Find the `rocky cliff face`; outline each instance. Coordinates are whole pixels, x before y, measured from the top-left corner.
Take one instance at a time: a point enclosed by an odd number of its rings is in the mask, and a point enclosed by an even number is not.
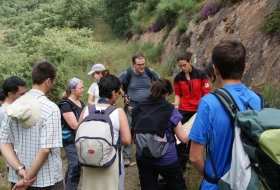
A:
[[[259,92],[261,92],[265,84],[280,80],[280,36],[271,36],[266,34],[260,30],[260,25],[262,24],[264,17],[273,11],[277,4],[277,0],[245,0],[230,7],[222,8],[215,16],[210,17],[206,20],[199,23],[191,22],[186,24],[187,31],[182,35],[178,36],[178,33],[175,28],[168,32],[166,28],[156,33],[148,32],[141,35],[140,42],[151,41],[156,44],[164,40],[164,51],[162,55],[162,64],[166,65],[171,56],[176,55],[182,51],[188,51],[193,52],[193,65],[199,68],[203,68],[207,62],[211,60],[211,52],[214,46],[220,41],[226,39],[233,39],[241,41],[246,48],[247,52],[246,65],[246,69],[243,77],[243,81],[246,85]],[[168,34],[166,39],[163,37]]]

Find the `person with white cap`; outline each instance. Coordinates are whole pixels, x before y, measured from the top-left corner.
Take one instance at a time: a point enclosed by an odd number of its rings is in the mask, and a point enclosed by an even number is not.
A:
[[[101,77],[106,76],[110,74],[109,70],[106,70],[105,66],[103,64],[99,63],[93,65],[90,72],[88,72],[88,75],[92,75],[91,76],[95,82],[91,85],[88,91],[88,105],[96,104],[98,102],[99,96],[99,92],[98,83]]]
[[[2,123],[0,131],[0,147],[4,157],[11,167],[9,171],[9,175],[8,179],[12,184],[12,189],[30,189],[35,190],[39,189],[58,190],[63,190],[64,188],[62,170],[62,161],[60,155],[60,147],[62,147],[62,137],[60,111],[57,105],[48,99],[45,95],[49,94],[56,82],[57,74],[57,68],[51,63],[47,61],[40,61],[32,68],[32,75],[33,85],[30,91],[13,102],[11,105],[7,106],[5,119]]]

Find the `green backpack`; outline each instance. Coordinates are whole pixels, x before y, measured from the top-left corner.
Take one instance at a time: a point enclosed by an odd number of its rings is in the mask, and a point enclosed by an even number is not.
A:
[[[225,175],[220,178],[217,175],[216,168],[210,153],[210,158],[215,177],[220,189],[224,190],[229,189],[240,189],[255,190],[260,187],[259,180],[261,181],[263,188],[270,190],[280,189],[280,120],[280,110],[271,108],[268,108],[268,104],[264,97],[258,94],[261,99],[261,111],[254,110],[248,103],[245,111],[240,111],[236,103],[230,93],[225,89],[221,88],[212,92],[219,100],[231,118],[233,129],[232,159],[230,170]]]

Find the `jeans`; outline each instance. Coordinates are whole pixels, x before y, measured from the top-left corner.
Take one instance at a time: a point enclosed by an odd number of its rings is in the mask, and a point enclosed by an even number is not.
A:
[[[146,190],[154,190],[158,189],[157,183],[158,181],[158,175],[160,174],[166,181],[169,187],[169,189],[176,190],[187,190],[187,189],[180,164],[177,161],[171,164],[162,166],[159,166],[143,161],[137,159],[137,165],[139,172],[139,174],[141,189]]]
[[[69,139],[63,140],[63,146],[65,150],[67,159],[68,161],[68,168],[65,174],[65,182],[66,190],[77,190],[79,184],[81,173],[81,167],[79,163],[78,156],[73,140],[74,136],[72,135]]]
[[[131,144],[127,146],[124,146],[123,149],[123,157],[124,159],[131,158],[132,156],[132,150],[133,146],[132,148],[133,145]],[[131,132],[131,128],[132,116],[131,111],[129,110],[127,105],[125,105],[124,110],[126,114],[128,120],[129,128],[130,126],[130,130]]]

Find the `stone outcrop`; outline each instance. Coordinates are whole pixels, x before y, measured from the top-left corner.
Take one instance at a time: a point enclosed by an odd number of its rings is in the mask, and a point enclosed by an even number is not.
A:
[[[156,44],[163,41],[164,45],[164,50],[162,56],[162,64],[166,65],[171,57],[182,51],[188,51],[193,52],[193,65],[199,68],[203,68],[207,62],[211,60],[211,52],[214,46],[220,41],[226,39],[235,39],[241,41],[247,49],[246,68],[243,78],[243,82],[255,90],[261,92],[265,84],[278,80],[280,80],[280,36],[271,36],[264,33],[260,28],[265,16],[272,12],[277,7],[277,0],[244,0],[229,7],[221,8],[216,15],[198,23],[192,21],[186,24],[186,33],[179,35],[175,28],[168,32],[166,28],[156,33],[148,32],[141,35],[139,38],[141,42],[150,41]]]

